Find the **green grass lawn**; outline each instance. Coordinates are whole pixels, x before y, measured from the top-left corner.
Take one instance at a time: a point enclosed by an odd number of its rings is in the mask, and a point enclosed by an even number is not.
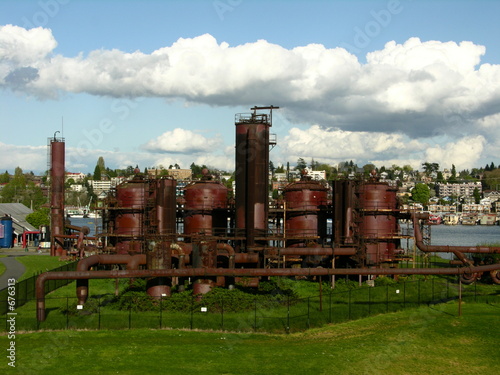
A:
[[[6,268],[6,267],[1,261],[0,263],[0,276],[5,272]]]
[[[287,335],[264,334],[141,329],[112,331],[59,331],[16,334],[16,370],[9,368],[6,356],[2,356],[1,373],[48,374],[192,374],[411,374],[486,374],[497,370],[500,351],[498,340],[500,308],[496,305],[465,303],[462,310],[462,316],[458,318],[458,306],[456,302],[390,313]],[[9,342],[5,335],[0,337],[1,348],[6,352]]]
[[[68,263],[70,262],[65,261],[60,261],[59,257],[55,257],[48,255],[29,255],[25,256],[20,256],[15,258],[27,268],[24,274],[19,280],[20,281],[27,278],[40,273],[48,271]]]

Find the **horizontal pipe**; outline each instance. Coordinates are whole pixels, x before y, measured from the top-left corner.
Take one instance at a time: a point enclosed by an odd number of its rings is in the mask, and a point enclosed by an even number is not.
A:
[[[188,268],[180,269],[136,270],[87,271],[46,272],[38,276],[36,283],[37,313],[37,318],[40,322],[45,320],[45,282],[48,280],[71,280],[94,279],[123,278],[166,277],[212,277],[216,276],[237,277],[280,276],[314,276],[337,275],[447,275],[473,274],[472,273],[488,272],[500,269],[500,263],[491,265],[456,268],[435,268],[413,269],[379,268],[369,268],[349,269],[341,268],[337,269],[327,268],[307,268],[269,269],[265,268],[255,269]]]
[[[83,272],[88,271],[90,267],[102,264],[127,264],[127,270],[137,270],[140,265],[146,265],[146,254],[138,254],[133,256],[124,254],[112,255],[106,255],[93,255],[83,259],[78,262],[76,272]],[[79,304],[84,304],[88,296],[88,279],[79,279],[77,282],[76,292]]]
[[[280,255],[305,255],[303,256],[312,255],[326,256],[337,255],[352,255],[356,254],[356,248],[335,248],[313,247],[285,247],[287,248],[278,249]]]
[[[500,253],[500,247],[496,246],[459,246],[437,245],[428,245],[424,244],[422,234],[420,230],[419,221],[421,219],[425,220],[429,218],[429,213],[412,213],[415,239],[415,244],[421,251],[426,252],[444,252],[455,253],[457,256],[456,252],[465,253]]]

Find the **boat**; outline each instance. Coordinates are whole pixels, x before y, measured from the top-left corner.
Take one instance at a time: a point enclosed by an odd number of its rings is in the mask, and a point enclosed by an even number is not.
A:
[[[475,213],[467,213],[462,215],[461,224],[464,225],[475,225],[477,224],[479,219],[477,214]]]
[[[481,215],[479,223],[481,225],[496,225],[497,223],[497,217],[496,213],[486,213],[482,215]]]
[[[428,224],[433,225],[437,225],[442,224],[442,220],[441,216],[431,214],[429,217],[428,222]]]
[[[77,207],[66,207],[65,209],[65,213],[66,217],[71,218],[71,217],[76,218],[83,218],[85,214],[85,210],[81,208]]]
[[[459,215],[454,213],[447,213],[449,214],[445,214],[443,218],[443,224],[448,225],[455,225],[459,224]]]

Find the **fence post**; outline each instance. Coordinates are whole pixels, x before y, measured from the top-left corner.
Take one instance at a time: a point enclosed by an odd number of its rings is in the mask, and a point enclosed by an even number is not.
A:
[[[372,315],[371,314],[371,287],[372,289],[371,285],[368,289],[368,316]]]
[[[403,309],[405,309],[406,305],[406,279],[403,284]]]
[[[254,301],[254,332],[258,331],[257,330],[257,298],[255,298]]]
[[[190,326],[191,331],[193,328],[193,320],[194,308],[193,304],[194,306],[194,296],[191,296],[191,309]]]
[[[309,330],[310,326],[310,297],[308,297],[308,302],[307,319],[307,327]]]
[[[351,320],[351,289],[349,289],[348,292],[348,320]]]
[[[159,321],[160,325],[160,330],[162,327],[162,307],[163,295],[161,295],[160,298],[160,323]]]
[[[389,308],[389,285],[387,285],[386,288],[386,311],[388,314]]]
[[[224,296],[222,296],[221,299],[221,328],[223,331],[224,327]]]
[[[333,293],[330,289],[329,296],[329,322],[331,325],[332,321],[332,295]]]
[[[133,307],[129,306],[129,317],[128,321],[129,319],[128,324],[129,322],[128,328],[131,329],[131,314],[132,308]]]
[[[420,295],[420,279],[418,279],[418,305],[420,305],[421,298]]]
[[[102,329],[101,328],[101,314],[100,307],[101,303],[100,298],[102,297],[98,297],[98,330]]]
[[[66,297],[66,303],[67,301],[66,306],[66,329],[68,329],[69,325],[69,297]]]
[[[288,294],[287,299],[287,322],[286,333],[290,333],[290,297]]]

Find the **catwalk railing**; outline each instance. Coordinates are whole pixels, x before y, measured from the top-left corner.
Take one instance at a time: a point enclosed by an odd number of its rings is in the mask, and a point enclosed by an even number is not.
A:
[[[251,332],[296,332],[333,323],[338,323],[388,312],[460,299],[469,303],[483,302],[500,306],[500,287],[493,285],[476,284],[468,285],[460,284],[455,277],[431,277],[373,287],[365,286],[330,290],[323,286],[323,292],[311,297],[301,298],[281,294],[242,299],[239,294],[224,293],[220,296],[208,298],[190,297],[179,299],[169,297],[159,300],[150,300],[143,295],[138,294],[128,297],[122,296],[119,300],[113,294],[90,297],[85,305],[79,310],[76,297],[46,297],[47,320],[40,323],[36,318],[36,301],[28,288],[16,296],[16,331],[26,331],[51,329],[124,329],[147,328],[200,329]],[[0,326],[2,330],[8,331],[9,312],[0,316]],[[7,300],[0,300],[1,311],[7,311],[8,304]],[[138,311],[147,298],[147,311]]]

